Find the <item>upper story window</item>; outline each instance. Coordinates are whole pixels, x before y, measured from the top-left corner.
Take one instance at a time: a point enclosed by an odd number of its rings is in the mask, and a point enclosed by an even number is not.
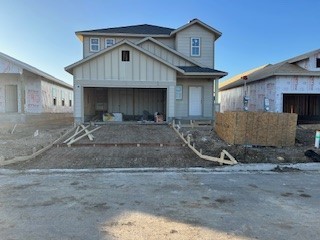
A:
[[[200,56],[200,46],[201,48],[200,42],[200,38],[191,38],[191,56]]]
[[[122,52],[122,61],[130,61],[130,51],[125,50],[123,51]]]
[[[98,52],[100,49],[100,39],[98,38],[90,38],[90,51],[93,52]]]
[[[316,68],[320,68],[320,58],[317,58],[316,61]]]
[[[115,39],[111,39],[107,38],[109,39],[105,39],[105,48],[107,48],[115,44]]]

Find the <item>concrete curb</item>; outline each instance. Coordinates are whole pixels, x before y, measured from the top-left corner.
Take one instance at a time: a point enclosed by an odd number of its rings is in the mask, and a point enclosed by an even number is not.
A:
[[[0,167],[15,163],[29,160],[41,154],[49,149],[55,144],[68,135],[73,131],[74,131],[76,127],[75,126],[73,127],[57,139],[48,145],[34,153],[30,155],[22,156],[17,156],[11,159],[7,160],[1,160],[0,163]]]
[[[113,174],[111,173],[120,174],[129,174],[152,173],[204,173],[223,174],[242,173],[273,172],[271,173],[292,172],[289,170],[296,171],[320,171],[320,163],[297,163],[295,164],[240,164],[232,166],[226,166],[211,168],[107,168],[85,169],[40,169],[20,170],[4,169],[0,169],[0,174],[4,175],[9,174],[19,174],[23,173],[30,174],[59,174],[82,173],[102,173]],[[280,169],[280,171],[275,171],[274,168]]]

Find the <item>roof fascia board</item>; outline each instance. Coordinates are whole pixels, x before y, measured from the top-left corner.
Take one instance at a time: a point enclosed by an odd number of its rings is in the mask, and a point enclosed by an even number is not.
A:
[[[221,32],[208,25],[204,23],[198,19],[195,19],[173,31],[172,31],[170,35],[173,35],[180,31],[181,31],[186,28],[187,28],[192,25],[197,24],[198,24],[214,33],[217,37],[215,38],[218,39],[222,34]]]
[[[116,48],[121,46],[122,45],[126,44],[130,46],[152,58],[156,60],[181,73],[183,73],[185,72],[181,69],[173,65],[154,55],[142,48],[127,40],[122,40],[124,41],[119,42],[116,44],[88,57],[77,62],[73,64],[66,67],[65,66],[65,70],[72,74],[72,69],[77,66],[86,62],[99,56]]]
[[[36,75],[38,75],[44,78],[44,80],[49,80],[57,84],[73,89],[73,87],[65,82],[50,75],[28,64],[18,60],[12,57],[0,52],[0,57],[1,57],[12,63],[22,69],[23,70],[21,71],[26,70]],[[22,75],[22,72],[21,73]]]
[[[214,73],[198,72],[185,72],[184,75],[189,76],[218,76],[222,77],[227,75],[227,73]]]
[[[111,33],[93,32],[76,32],[76,34],[79,38],[79,34],[81,36],[106,36],[123,37],[144,37],[151,36],[167,38],[171,37],[170,35],[162,34],[141,34],[123,33]]]
[[[236,75],[235,76],[228,79],[221,83],[220,82],[220,87],[224,87],[232,84],[238,81],[240,81],[242,76],[249,76],[249,75],[259,71],[262,69],[263,69],[269,65],[270,64],[267,64],[244,72]]]
[[[289,63],[294,63],[299,61],[304,60],[311,57],[311,56],[315,54],[320,53],[320,49],[319,49],[312,51],[298,56],[291,58],[285,61]]]

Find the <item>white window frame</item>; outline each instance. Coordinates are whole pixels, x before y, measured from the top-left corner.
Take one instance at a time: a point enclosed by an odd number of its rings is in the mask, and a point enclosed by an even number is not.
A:
[[[191,50],[190,54],[191,56],[196,57],[200,57],[201,55],[201,41],[200,37],[192,37],[190,41],[190,47],[191,45],[190,52]],[[198,46],[193,45],[193,41],[195,40],[198,40],[199,43]],[[197,48],[199,53],[197,54],[193,54],[193,49],[196,48]]]
[[[115,44],[115,39],[113,38],[106,38],[105,41],[105,48],[111,47],[111,46]],[[112,44],[107,43],[108,41],[112,41]]]
[[[90,43],[90,52],[96,52],[100,51],[100,39],[95,37],[93,37],[89,39]],[[92,40],[97,40],[97,43],[92,43]],[[93,46],[97,46],[97,49],[94,49]]]
[[[182,100],[183,98],[183,86],[181,85],[176,85],[176,100]]]

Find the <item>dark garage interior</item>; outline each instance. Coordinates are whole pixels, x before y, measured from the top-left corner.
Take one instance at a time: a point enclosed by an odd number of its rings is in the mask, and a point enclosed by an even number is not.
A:
[[[103,117],[105,114],[122,113],[122,121],[139,121],[141,120],[154,121],[154,114],[157,112],[162,115],[165,121],[166,111],[166,106],[167,90],[163,88],[95,88],[89,87],[84,89],[84,115],[85,121],[104,121]]]
[[[284,94],[283,97],[283,112],[292,113],[297,113],[298,115],[298,122],[299,124],[306,123],[319,123],[320,121],[320,94]]]

